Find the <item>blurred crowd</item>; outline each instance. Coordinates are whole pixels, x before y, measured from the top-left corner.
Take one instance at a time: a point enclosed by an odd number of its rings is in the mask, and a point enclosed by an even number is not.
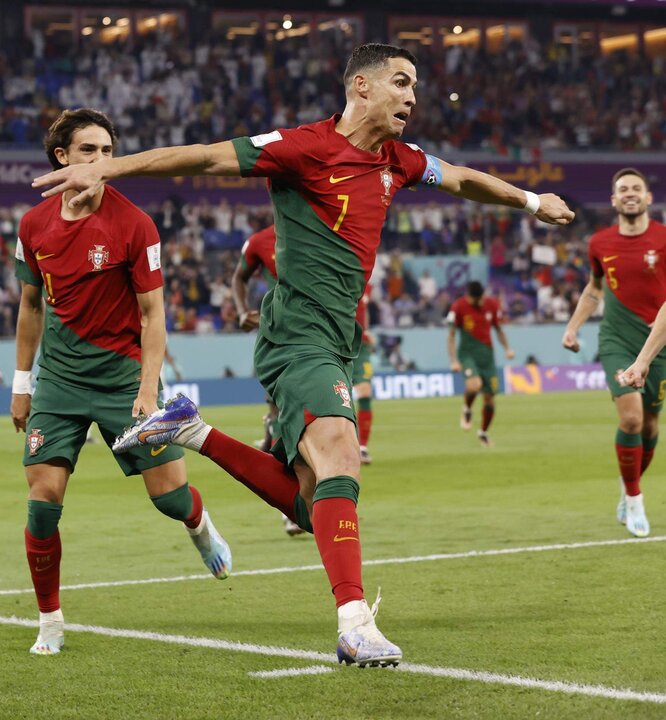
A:
[[[612,214],[579,210],[576,222],[564,227],[547,226],[526,213],[472,203],[408,205],[397,203],[390,210],[371,283],[370,324],[387,328],[443,325],[451,303],[462,291],[473,270],[465,265],[465,259],[476,260],[487,270],[489,289],[500,300],[509,323],[567,321],[589,276],[585,239],[597,228],[612,222]],[[173,332],[237,332],[238,320],[231,293],[231,280],[244,240],[252,233],[273,222],[270,206],[230,205],[225,199],[214,205],[206,200],[189,206],[175,196],[146,209],[153,218],[161,235],[168,331]],[[13,260],[18,224],[28,206],[20,205],[0,209],[0,336],[14,335],[20,290],[13,275]],[[249,297],[251,306],[258,307],[267,287],[259,274],[250,280]],[[462,274],[448,275],[435,269],[444,267],[453,254],[461,262]]]
[[[343,33],[326,34],[315,46],[308,37],[269,42],[262,34],[229,40],[212,32],[192,46],[180,35],[150,35],[107,45],[85,38],[81,47],[52,47],[37,32],[22,58],[9,60],[0,52],[0,141],[21,147],[40,143],[44,131],[63,108],[90,106],[105,110],[116,121],[121,137],[120,152],[129,153],[155,146],[211,141],[319,120],[340,110],[344,104],[341,76],[347,56],[357,40]],[[653,150],[666,148],[666,58],[619,53],[584,57],[576,61],[560,45],[541,44],[528,36],[525,40],[512,40],[500,53],[491,55],[474,47],[454,46],[439,54],[418,42],[408,47],[418,55],[419,89],[417,106],[408,127],[409,138],[430,151],[444,155],[453,148],[490,150],[496,153],[538,157],[547,149]]]

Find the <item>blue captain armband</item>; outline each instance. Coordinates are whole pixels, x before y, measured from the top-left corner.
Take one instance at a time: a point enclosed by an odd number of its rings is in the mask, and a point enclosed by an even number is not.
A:
[[[442,179],[442,173],[441,164],[438,158],[428,154],[425,155],[427,162],[426,167],[419,183],[430,186],[439,185]]]

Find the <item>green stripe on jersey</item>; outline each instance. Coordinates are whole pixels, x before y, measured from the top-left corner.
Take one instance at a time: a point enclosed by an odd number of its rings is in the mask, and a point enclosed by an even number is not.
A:
[[[262,152],[262,148],[254,146],[248,137],[240,137],[231,140],[236,152],[241,172],[241,176],[246,177],[250,175]]]
[[[17,259],[15,265],[15,275],[18,280],[23,281],[31,285],[39,286],[43,285],[41,277],[36,277],[26,262]]]
[[[116,352],[99,347],[84,340],[64,324],[51,306],[46,305],[45,322],[40,350],[39,365],[39,378],[49,379],[55,382],[100,390],[114,390],[138,387],[140,380],[140,363]]]
[[[649,326],[637,315],[621,302],[608,286],[604,284],[604,313],[599,332],[599,354],[615,353],[619,350],[625,350],[634,356],[639,353],[650,332]],[[666,350],[662,349],[657,358],[661,360],[666,360]]]
[[[324,223],[298,192],[274,181],[271,188],[275,219],[276,239],[276,264],[279,280],[275,287],[267,294],[262,305],[261,331],[266,338],[276,344],[312,344],[329,350],[345,358],[357,357],[363,333],[355,318],[357,308],[365,283],[365,274],[359,259],[347,242]]]

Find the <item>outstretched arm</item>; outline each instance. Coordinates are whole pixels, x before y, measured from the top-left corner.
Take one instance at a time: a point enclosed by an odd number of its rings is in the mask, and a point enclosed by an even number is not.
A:
[[[75,164],[50,172],[35,179],[31,185],[35,188],[51,187],[42,193],[42,197],[47,197],[70,190],[80,191],[69,202],[69,207],[74,207],[94,196],[106,181],[118,178],[138,175],[160,177],[191,175],[214,175],[235,176],[240,175],[240,167],[234,146],[230,140],[214,144],[179,146],[159,148],[127,156],[103,160],[93,163],[83,163]]]
[[[623,385],[627,385],[639,388],[643,386],[647,377],[650,365],[657,355],[666,344],[666,303],[664,303],[658,313],[651,331],[634,363],[626,370],[618,375],[618,381]]]
[[[526,209],[544,222],[563,225],[571,222],[575,216],[562,199],[551,193],[537,195],[523,190],[489,174],[461,166],[452,165],[432,156],[428,156],[429,167],[433,172],[434,186],[455,196],[483,203],[499,204],[518,209]]]
[[[567,349],[577,353],[580,348],[577,337],[577,333],[581,326],[587,321],[594,311],[603,297],[601,283],[601,279],[591,275],[588,283],[582,292],[575,310],[567,325],[562,341],[563,346]]]

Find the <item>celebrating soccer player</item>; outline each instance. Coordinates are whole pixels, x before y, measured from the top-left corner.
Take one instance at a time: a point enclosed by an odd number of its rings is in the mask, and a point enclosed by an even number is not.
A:
[[[25,214],[21,222],[16,251],[16,273],[22,287],[17,327],[17,362],[12,391],[11,415],[16,429],[27,433],[23,462],[29,487],[28,519],[24,542],[40,613],[40,633],[30,652],[44,656],[59,653],[64,641],[62,612],[59,597],[61,546],[58,528],[66,489],[91,423],[95,421],[108,445],[140,413],[150,414],[157,409],[159,375],[165,351],[165,325],[159,237],[152,220],[112,187],[102,187],[74,207],[68,205],[72,192],[46,200]],[[164,445],[138,448],[115,458],[126,475],[141,474],[154,506],[166,515],[183,522],[209,570],[218,578],[226,578],[231,568],[230,548],[215,530],[196,488],[188,485],[182,449]],[[94,163],[111,157],[117,134],[107,116],[90,109],[63,112],[49,129],[44,144],[53,168]],[[32,397],[31,372],[40,340],[39,377]]]
[[[603,298],[604,315],[599,334],[599,353],[619,419],[615,440],[616,452],[621,478],[621,491],[616,517],[636,538],[649,535],[650,527],[645,511],[641,483],[642,476],[650,465],[658,439],[658,419],[663,403],[666,380],[666,353],[660,353],[648,373],[644,389],[619,382],[618,372],[630,365],[649,335],[650,328],[666,298],[666,227],[650,218],[647,211],[653,199],[645,175],[633,168],[623,168],[613,176],[611,202],[618,216],[618,224],[593,234],[589,243],[591,275],[563,336],[563,346],[575,352],[579,350],[577,331],[590,316]]]
[[[491,328],[495,329],[498,338],[505,351],[506,359],[512,359],[515,355],[501,326],[502,312],[498,302],[493,298],[485,296],[483,285],[477,281],[472,281],[467,284],[466,294],[454,302],[447,318],[449,323],[448,351],[450,362],[450,367],[453,372],[462,372],[464,379],[464,402],[460,425],[464,431],[472,428],[472,405],[477,395],[483,390],[484,402],[480,429],[477,434],[482,446],[489,447],[491,443],[487,433],[495,412],[494,397],[498,388],[498,380],[492,344]],[[455,334],[460,330],[460,344],[456,352]]]
[[[214,144],[161,148],[89,166],[62,170],[36,179],[34,187],[55,186],[44,195],[73,190],[72,205],[96,193],[105,181],[127,175],[176,176],[186,174],[268,176],[275,215],[277,283],[264,300],[255,352],[256,374],[279,408],[281,437],[270,455],[238,442],[203,422],[192,405],[182,398],[118,439],[119,451],[142,441],[164,440],[195,449],[212,460],[304,527],[311,526],[338,608],[338,656],[341,662],[376,665],[397,664],[403,652],[380,632],[375,623],[376,605],[370,608],[364,598],[361,567],[361,545],[356,505],[359,493],[360,455],[351,390],[351,365],[359,350],[363,334],[354,316],[374,264],[385,214],[398,189],[422,183],[463,198],[526,209],[545,222],[567,224],[575,215],[557,195],[529,193],[485,173],[449,164],[399,140],[415,105],[416,61],[409,51],[389,45],[367,44],[355,49],[343,74],[347,103],[343,113],[315,123]]]

